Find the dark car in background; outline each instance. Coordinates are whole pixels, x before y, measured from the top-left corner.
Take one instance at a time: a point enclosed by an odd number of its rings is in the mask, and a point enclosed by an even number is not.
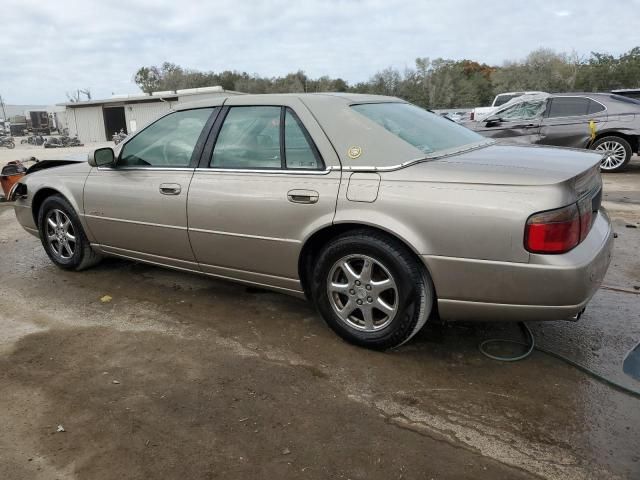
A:
[[[464,123],[466,126],[485,136],[507,143],[534,144],[590,149],[604,152],[600,170],[608,172],[619,171],[625,168],[634,153],[638,153],[640,133],[640,101],[611,93],[558,93],[526,95],[510,101],[502,108],[481,121]]]

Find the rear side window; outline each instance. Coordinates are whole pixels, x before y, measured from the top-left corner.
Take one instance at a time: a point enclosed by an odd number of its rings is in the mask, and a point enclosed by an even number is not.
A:
[[[209,166],[213,168],[234,169],[319,169],[323,167],[320,155],[300,120],[291,109],[278,106],[239,106],[230,108],[218,135]]]
[[[286,167],[292,169],[316,169],[320,167],[318,160],[318,156],[305,130],[300,121],[291,109],[286,108],[284,131]]]
[[[591,100],[589,100],[588,114],[594,114],[605,110],[605,107],[601,104],[595,101]]]
[[[118,166],[155,167],[188,167],[197,141],[207,121],[213,112],[213,108],[200,109],[181,111],[170,114],[158,120],[146,128],[126,143],[122,150]]]
[[[590,99],[583,97],[556,97],[551,99],[551,105],[550,103],[548,118],[580,116],[587,115],[589,112]]]
[[[440,151],[461,148],[465,146],[487,141],[487,139],[465,127],[411,104],[405,103],[379,103],[375,104],[368,104],[352,105],[353,109],[384,128],[393,134],[425,153],[429,154]]]

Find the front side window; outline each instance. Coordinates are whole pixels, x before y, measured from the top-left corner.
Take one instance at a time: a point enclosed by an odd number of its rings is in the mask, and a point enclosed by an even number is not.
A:
[[[550,118],[578,116],[588,115],[590,99],[583,97],[556,97],[551,100],[548,116]]]
[[[465,146],[488,141],[484,137],[463,126],[411,104],[405,103],[373,103],[367,104],[352,105],[353,109],[384,128],[393,134],[425,153],[430,154],[440,151],[460,148]]]
[[[322,167],[322,163],[313,143],[301,122],[291,109],[278,106],[239,106],[230,108],[218,135],[209,166],[213,168],[234,169],[317,169]]]
[[[515,104],[492,116],[494,116],[506,121],[527,120],[531,120],[541,116],[545,109],[546,104],[545,100],[537,100],[533,101],[527,101]]]
[[[156,167],[188,167],[197,141],[207,121],[213,112],[213,108],[200,109],[181,111],[170,114],[156,121],[126,143],[122,150],[117,166]]]

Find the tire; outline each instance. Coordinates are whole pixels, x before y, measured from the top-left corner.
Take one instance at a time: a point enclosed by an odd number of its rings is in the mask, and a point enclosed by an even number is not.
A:
[[[14,149],[15,147],[15,143],[13,142],[8,142],[6,145],[8,149]]]
[[[401,242],[386,234],[363,229],[348,232],[337,237],[324,247],[316,258],[311,287],[313,301],[326,322],[333,331],[350,343],[375,350],[383,350],[398,347],[415,335],[425,324],[432,310],[435,296],[432,282],[428,273],[415,256]]]
[[[629,162],[632,156],[632,148],[628,141],[621,137],[615,136],[608,136],[597,139],[590,147],[593,150],[604,152],[611,151],[610,155],[605,156],[601,162],[601,171],[606,172],[617,172],[623,170]]]
[[[101,260],[101,256],[93,251],[75,211],[68,201],[62,195],[52,195],[44,200],[38,213],[38,226],[40,238],[45,251],[53,263],[62,269],[79,271],[90,267],[96,264]]]

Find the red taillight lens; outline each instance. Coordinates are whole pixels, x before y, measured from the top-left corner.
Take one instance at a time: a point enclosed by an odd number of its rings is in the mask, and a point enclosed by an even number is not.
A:
[[[527,222],[525,232],[525,248],[532,253],[557,254],[566,252],[578,245],[581,239],[580,230],[580,217],[577,204],[572,205],[555,210],[548,211],[535,214],[530,217]]]

